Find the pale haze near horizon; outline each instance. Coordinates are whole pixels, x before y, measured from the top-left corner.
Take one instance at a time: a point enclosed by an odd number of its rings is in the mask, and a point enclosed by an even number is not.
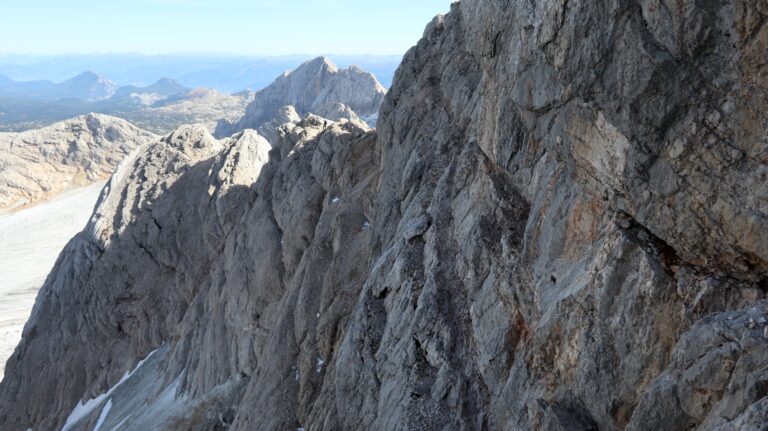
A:
[[[225,53],[250,55],[322,54],[329,53],[386,55],[403,53],[417,42],[428,22],[436,15],[449,11],[451,0],[411,0],[369,1],[337,0],[250,1],[242,0],[124,0],[120,1],[94,0],[11,0],[2,5],[3,20],[0,29],[0,53],[29,54],[58,54],[128,52],[148,54],[181,53]]]

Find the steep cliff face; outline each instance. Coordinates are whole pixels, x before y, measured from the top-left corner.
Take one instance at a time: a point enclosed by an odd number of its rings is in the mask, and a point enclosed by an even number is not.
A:
[[[291,105],[300,116],[311,113],[331,120],[352,119],[358,116],[369,117],[377,113],[386,93],[385,89],[372,74],[354,66],[344,69],[339,69],[327,58],[319,57],[303,64],[295,70],[286,72],[275,80],[271,85],[257,92],[242,118],[237,122],[222,121],[218,124],[215,135],[220,138],[247,129],[259,129],[264,124],[273,120],[280,110]]]
[[[187,128],[157,144],[114,178],[88,230],[72,243],[48,281],[0,388],[0,419],[14,427],[89,429],[100,418],[106,429],[322,429],[761,430],[768,421],[768,345],[766,169],[768,1],[695,2],[527,1],[475,0],[454,4],[450,14],[432,21],[418,45],[406,55],[380,113],[377,132],[369,132],[354,122],[334,123],[312,116],[279,128],[266,164],[266,143],[250,133],[221,142]],[[70,414],[77,403],[100,395],[96,400]]]
[[[116,167],[129,153],[142,144],[155,139],[154,135],[118,118],[97,114],[89,114],[39,129],[17,134],[0,133],[0,209],[25,205],[48,199],[66,189],[90,184],[108,179]]]

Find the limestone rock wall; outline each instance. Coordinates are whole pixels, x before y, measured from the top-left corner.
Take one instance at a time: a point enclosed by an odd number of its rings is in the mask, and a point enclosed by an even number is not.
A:
[[[36,130],[20,133],[0,133],[0,210],[32,204],[48,199],[68,188],[79,187],[108,179],[120,162],[137,147],[156,138],[153,134],[140,129],[121,119],[99,114],[89,114]]]
[[[271,85],[255,93],[253,100],[240,120],[235,122],[223,121],[219,122],[215,135],[220,138],[248,128],[257,130],[275,118],[283,116],[282,111],[290,105],[301,117],[311,113],[335,121],[342,119],[358,119],[358,115],[366,118],[377,113],[386,93],[385,89],[378,81],[374,75],[355,66],[340,70],[327,58],[319,57],[301,65],[295,70],[286,72],[275,80]]]
[[[243,144],[245,136],[222,142],[189,130],[179,130],[115,178],[88,231],[72,243],[47,283],[0,389],[0,421],[18,427],[51,428],[63,424],[78,401],[102,394],[151,350],[162,348],[153,371],[186,407],[183,414],[153,417],[158,429],[319,429],[762,430],[768,421],[768,329],[765,175],[767,85],[766,52],[768,5],[765,1],[690,2],[465,0],[429,24],[421,41],[405,57],[381,110],[376,133],[353,121],[332,122],[313,116],[281,126],[265,163],[265,143]],[[149,406],[125,416],[108,414],[107,423],[131,428],[148,421]],[[100,414],[96,409],[77,425],[84,427]],[[162,401],[159,395],[148,397],[150,407]]]

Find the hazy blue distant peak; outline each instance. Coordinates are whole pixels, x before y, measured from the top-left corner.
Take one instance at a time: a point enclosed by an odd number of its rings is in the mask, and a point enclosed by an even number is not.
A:
[[[73,86],[86,85],[98,85],[111,86],[117,89],[117,85],[107,77],[91,70],[88,70],[62,82],[58,85],[69,85]]]
[[[266,87],[286,70],[294,69],[303,63],[316,57],[312,55],[292,55],[264,57],[217,54],[184,54],[146,55],[131,53],[114,53],[110,54],[93,54],[46,56],[0,55],[0,74],[6,75],[18,81],[45,80],[60,82],[86,70],[96,70],[120,85],[148,86],[154,84],[159,76],[169,77],[190,88],[201,87],[212,88],[225,93],[232,93],[249,88],[255,90]],[[402,55],[377,56],[328,54],[326,58],[332,59],[335,64],[342,68],[355,65],[374,74],[385,87],[389,87]]]
[[[90,101],[94,101],[103,100],[113,96],[119,87],[108,78],[93,71],[86,71],[55,86],[55,97],[62,98],[75,98]]]
[[[159,79],[155,85],[180,85],[177,81],[171,78],[165,77],[163,77]]]
[[[0,96],[31,100],[47,100],[78,99],[88,101],[104,100],[112,96],[119,87],[107,77],[91,71],[86,71],[59,83],[44,80],[32,81],[20,81],[8,80],[0,85]]]
[[[86,79],[95,80],[108,79],[103,75],[96,72],[92,70],[87,70],[71,78],[74,79],[81,79],[85,80]]]
[[[162,78],[153,84],[145,87],[133,86],[119,86],[106,76],[90,70],[76,75],[59,83],[54,83],[50,81],[15,81],[4,76],[0,79],[0,96],[29,100],[46,100],[77,99],[85,101],[98,101],[116,97],[129,97],[133,94],[151,94],[166,97],[181,95],[191,90],[170,78]],[[2,78],[6,78],[5,82]]]
[[[137,93],[154,94],[167,97],[184,94],[191,90],[171,78],[163,77],[153,84],[148,86],[142,87],[130,85],[121,87],[115,92],[114,97],[122,97]]]

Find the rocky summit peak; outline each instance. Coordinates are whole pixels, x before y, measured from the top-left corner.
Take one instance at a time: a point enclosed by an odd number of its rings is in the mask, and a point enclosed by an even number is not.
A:
[[[87,70],[63,82],[72,81],[93,81],[106,80],[106,78],[96,72],[92,70]]]
[[[117,86],[109,78],[94,71],[89,70],[79,74],[61,83],[60,85],[85,85],[89,84],[96,85],[102,85]]]
[[[177,81],[171,78],[166,77],[162,77],[155,83],[158,85],[178,85]]]
[[[307,71],[312,72],[328,71],[334,73],[338,71],[338,67],[328,58],[324,56],[320,56],[316,58],[306,62],[301,65],[294,71],[299,73]]]
[[[64,98],[79,98],[89,101],[96,101],[106,99],[115,94],[119,87],[113,82],[106,77],[93,71],[86,71],[57,85],[56,89],[59,97]]]
[[[282,107],[292,105],[300,116],[312,113],[323,116],[330,112],[328,107],[340,104],[345,106],[357,116],[368,116],[376,114],[384,98],[386,91],[373,74],[356,67],[339,69],[326,57],[318,57],[301,65],[296,69],[279,77],[269,86],[255,93],[253,100],[248,107],[245,114],[239,121],[234,123],[222,122],[216,130],[216,136],[227,136],[247,128],[257,129],[274,119]]]
[[[163,77],[156,82],[152,85],[146,88],[146,91],[151,91],[158,92],[162,94],[169,94],[180,93],[188,89],[183,86],[177,81],[171,78]]]
[[[180,127],[163,138],[161,141],[170,146],[177,149],[183,153],[188,153],[192,151],[217,152],[220,148],[220,142],[214,138],[206,128],[195,125],[186,125]]]

